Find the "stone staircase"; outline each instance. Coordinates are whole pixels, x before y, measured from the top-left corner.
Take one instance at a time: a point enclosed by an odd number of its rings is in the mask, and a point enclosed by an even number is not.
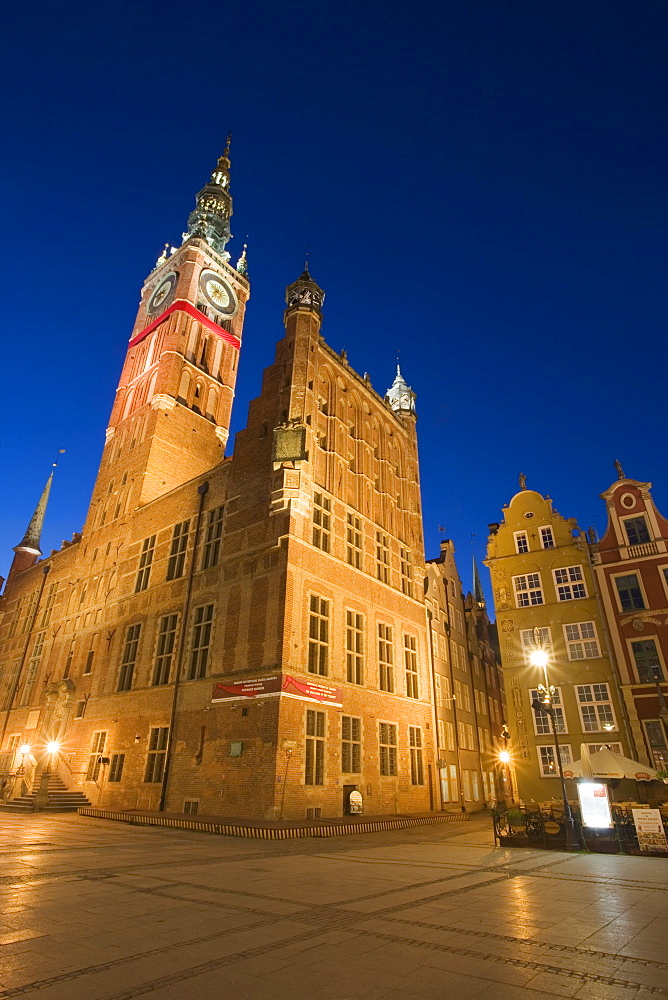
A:
[[[61,778],[57,773],[51,773],[48,782],[48,797],[47,802],[40,811],[57,812],[76,812],[79,807],[90,807],[91,803],[81,791],[69,790]],[[7,803],[0,803],[0,813],[11,812],[34,812],[35,801],[41,785],[42,773],[36,773],[32,789],[29,794],[15,798]]]

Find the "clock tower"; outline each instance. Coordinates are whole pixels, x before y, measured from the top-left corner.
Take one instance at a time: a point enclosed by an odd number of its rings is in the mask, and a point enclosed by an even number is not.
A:
[[[87,521],[87,530],[101,526],[135,508],[147,504],[223,461],[228,436],[246,303],[249,295],[245,249],[235,269],[225,248],[230,237],[231,206],[229,140],[205,187],[198,194],[180,248],[166,247],[144,285],[107,432],[105,447]]]

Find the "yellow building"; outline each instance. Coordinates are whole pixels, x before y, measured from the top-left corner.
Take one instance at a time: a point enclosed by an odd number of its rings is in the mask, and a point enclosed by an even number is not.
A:
[[[628,754],[627,726],[618,694],[619,687],[591,567],[586,539],[573,518],[565,518],[553,510],[551,499],[525,487],[521,476],[522,488],[503,510],[503,523],[491,524],[486,564],[491,572],[517,784],[520,799],[526,803],[560,799],[561,793],[551,720],[545,712],[532,708],[539,684],[544,682],[543,671],[531,665],[530,657],[537,640],[548,654],[548,682],[556,688],[553,699],[554,717],[564,767],[580,757],[580,744],[589,742],[591,750],[599,749],[604,743],[620,753]]]

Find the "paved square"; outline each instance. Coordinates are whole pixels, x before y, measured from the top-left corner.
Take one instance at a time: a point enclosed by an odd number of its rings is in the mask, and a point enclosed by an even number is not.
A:
[[[561,996],[597,1000],[637,1000],[668,996],[668,860],[507,850],[493,847],[489,819],[361,836],[273,843],[126,825],[65,815],[0,817],[0,997],[32,997],[44,1000],[126,1000],[147,995],[158,1000],[204,1000],[229,997],[235,1000],[440,1000],[447,997],[525,1000]]]

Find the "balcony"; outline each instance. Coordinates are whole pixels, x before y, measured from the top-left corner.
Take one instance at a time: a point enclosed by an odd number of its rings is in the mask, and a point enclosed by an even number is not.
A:
[[[636,558],[658,554],[658,549],[655,540],[641,544],[628,546],[628,558]]]

